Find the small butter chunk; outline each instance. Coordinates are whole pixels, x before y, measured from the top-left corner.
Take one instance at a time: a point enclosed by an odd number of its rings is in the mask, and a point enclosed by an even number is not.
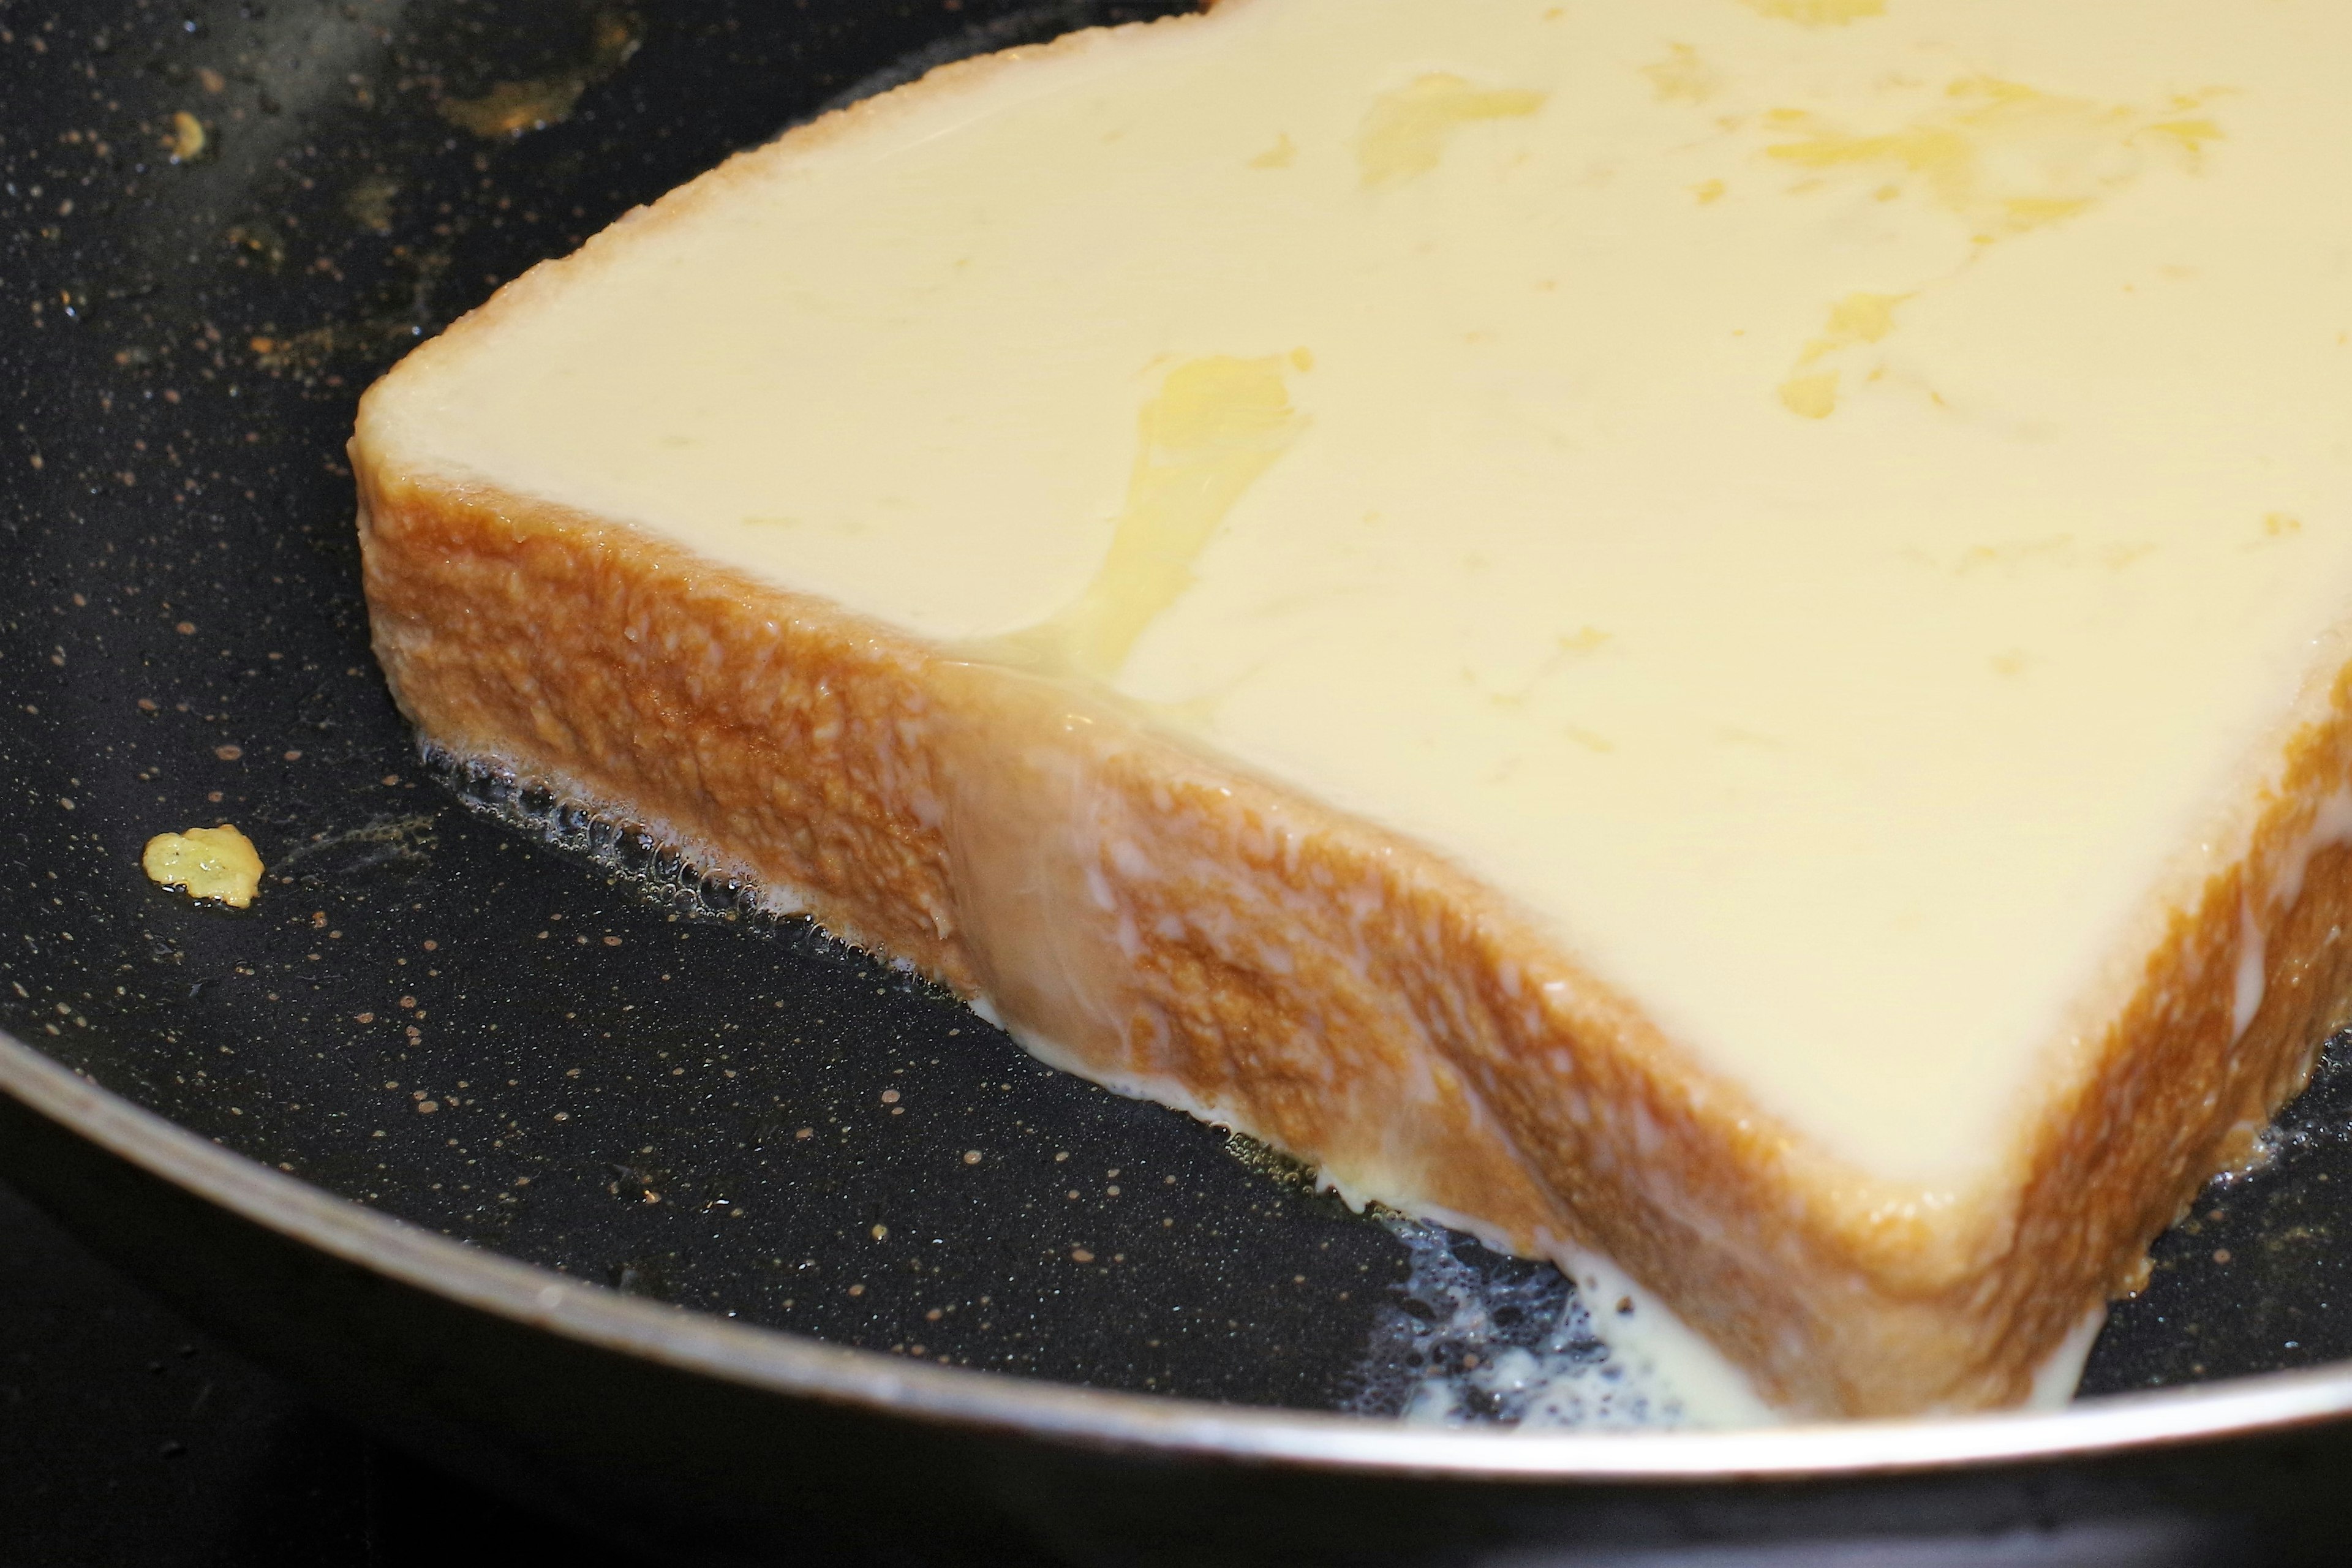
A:
[[[254,845],[235,826],[224,824],[216,827],[194,827],[184,833],[165,833],[152,837],[144,847],[142,865],[147,875],[159,885],[182,887],[194,899],[215,899],[239,909],[249,906],[257,891],[264,866]]]

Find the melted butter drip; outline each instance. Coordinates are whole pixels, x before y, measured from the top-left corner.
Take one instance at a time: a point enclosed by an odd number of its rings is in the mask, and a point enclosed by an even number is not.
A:
[[[1436,169],[1453,135],[1464,126],[1476,121],[1524,117],[1536,113],[1547,98],[1543,92],[1520,89],[1480,89],[1454,74],[1431,73],[1376,99],[1365,118],[1358,141],[1359,165],[1365,188],[1376,189],[1401,184]]]
[[[1195,562],[1242,495],[1291,447],[1307,423],[1290,405],[1281,356],[1245,358],[1219,355],[1194,359],[1174,368],[1139,416],[1139,453],[1108,552],[1081,597],[1053,619],[981,649],[982,656],[1049,671],[1107,679],[1116,673],[1144,630],[1192,584]],[[1302,348],[1287,363],[1307,369],[1313,358]]]
[[[2079,216],[2158,164],[2198,174],[2205,147],[2224,134],[2214,120],[2192,113],[2212,93],[2179,97],[2157,112],[2044,92],[2029,86],[1979,76],[1951,82],[1943,105],[1889,132],[1853,134],[1806,110],[1779,110],[1765,117],[1769,132],[1789,137],[1767,147],[1767,156],[1805,170],[1895,181],[1896,195],[1906,176],[1939,205],[1970,224],[1977,243],[1988,244]]]
[[[1741,0],[1748,8],[1766,17],[1790,21],[1808,27],[1843,26],[1863,19],[1885,15],[1886,0]]]

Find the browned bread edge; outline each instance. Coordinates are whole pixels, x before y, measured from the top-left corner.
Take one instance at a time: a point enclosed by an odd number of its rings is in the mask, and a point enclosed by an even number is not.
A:
[[[1801,1414],[1867,1415],[2011,1404],[2090,1307],[2136,1281],[2148,1241],[2307,1073],[2313,1051],[2352,994],[2343,945],[2352,862],[2340,846],[2319,851],[2291,909],[2242,894],[2274,884],[2323,799],[2352,773],[2345,679],[2318,693],[2249,836],[2252,848],[2159,911],[2154,942],[2107,1014],[2053,1063],[2056,1085],[1987,1179],[1956,1194],[1876,1180],[1844,1166],[1765,1114],[1544,939],[1535,923],[1432,852],[1196,754],[1082,693],[948,657],[832,605],[757,583],[641,533],[480,486],[394,470],[363,426],[354,449],[374,645],[401,705],[427,741],[651,827],[709,868],[747,877],[845,937],[990,1002],[1034,1049],[1091,1078],[1221,1119],[1314,1163],[1353,1194],[1462,1217],[1523,1252],[1590,1246],[1613,1258],[1751,1373],[1767,1396]],[[2258,928],[2268,950],[2264,1000],[2242,1037],[2233,1027],[2240,944]]]

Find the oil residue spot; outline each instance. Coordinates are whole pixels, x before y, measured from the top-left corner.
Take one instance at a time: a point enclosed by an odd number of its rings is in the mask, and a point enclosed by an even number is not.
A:
[[[257,221],[233,225],[225,231],[225,237],[249,258],[260,260],[267,268],[273,271],[283,266],[287,257],[287,248],[281,234],[270,224]]]
[[[171,162],[177,164],[190,163],[205,155],[210,147],[211,138],[206,126],[198,117],[185,110],[176,110],[171,117],[172,132],[162,141]]]
[[[530,80],[498,82],[478,98],[443,98],[436,107],[444,120],[485,140],[509,140],[568,119],[586,89],[614,75],[634,56],[643,40],[643,22],[632,13],[602,10],[593,20],[590,58],[577,68]]]
[[[1598,1334],[1576,1287],[1553,1266],[1491,1252],[1473,1238],[1424,1223],[1391,1215],[1381,1222],[1405,1247],[1411,1273],[1391,1293],[1376,1321],[1346,1408],[1354,1413],[1447,1426],[1488,1425],[1522,1427],[1618,1429],[1682,1426],[1688,1420],[1681,1400],[1649,1363],[1615,1352]]]
[[[355,827],[318,835],[282,856],[278,869],[286,872],[301,864],[305,877],[341,879],[384,869],[412,873],[424,868],[438,845],[436,816],[428,812],[380,817]]]
[[[368,356],[413,345],[437,319],[430,305],[434,291],[448,266],[448,255],[438,252],[411,252],[400,259],[408,276],[404,300],[395,291],[378,297],[384,308],[355,318],[289,333],[256,333],[246,341],[257,366],[270,374],[335,386],[343,384],[340,375],[329,374],[338,357]],[[357,186],[347,200],[346,214],[363,227],[388,233],[394,217],[391,204],[398,187],[383,183]],[[265,225],[239,225],[229,229],[226,237],[268,270],[278,270],[285,259],[284,241]]]
[[[390,234],[394,226],[394,203],[399,190],[397,184],[387,177],[373,176],[359,182],[347,192],[342,204],[343,212],[358,227],[378,234]]]

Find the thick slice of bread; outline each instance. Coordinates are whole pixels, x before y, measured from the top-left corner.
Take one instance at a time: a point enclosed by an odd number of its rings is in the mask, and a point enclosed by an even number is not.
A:
[[[369,393],[353,447],[377,650],[425,739],[653,828],[700,861],[983,1001],[1046,1060],[1265,1137],[1339,1185],[1540,1255],[1597,1248],[1649,1285],[1789,1410],[1853,1415],[2014,1403],[2141,1267],[2146,1243],[2297,1084],[2352,994],[2342,942],[2352,834],[2352,468],[2339,429],[2352,397],[2352,227],[2330,195],[2352,124],[2311,41],[2197,1],[1984,5],[1958,18],[1854,4],[1673,0],[1637,9],[1451,0],[1255,0],[952,68],[745,155],[509,287]]]

